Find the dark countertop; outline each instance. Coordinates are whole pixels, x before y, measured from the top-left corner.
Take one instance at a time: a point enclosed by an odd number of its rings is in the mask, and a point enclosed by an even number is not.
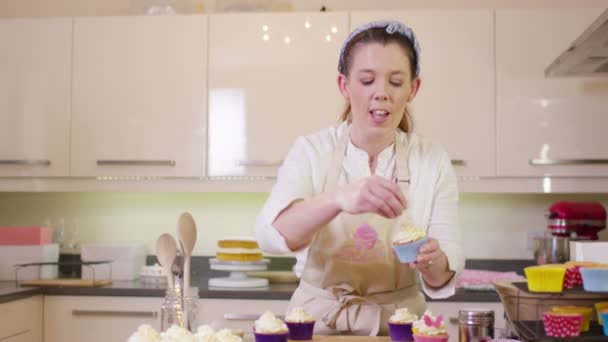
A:
[[[93,288],[75,287],[46,287],[42,288],[30,287],[19,287],[12,281],[0,281],[0,303],[16,300],[39,294],[46,295],[89,296],[116,296],[139,297],[165,297],[165,285],[150,284],[136,280],[134,281],[114,281],[111,285]],[[209,277],[220,275],[225,276],[225,272],[211,271],[199,267],[195,268],[195,263],[193,258],[193,270],[199,269],[199,272],[193,271],[192,280],[192,286],[199,287],[199,298],[227,299],[289,300],[298,284],[270,284],[269,288],[259,289],[211,289],[207,286]],[[509,270],[521,273],[523,267],[529,265],[532,261],[512,260],[467,260],[467,268],[483,269],[505,271]],[[427,297],[427,301],[464,302],[500,302],[498,294],[494,291],[473,291],[461,289],[457,289],[455,295],[449,298],[441,299],[431,299]],[[273,261],[279,267],[271,267],[270,270],[285,269],[293,263],[283,264]],[[203,257],[199,265],[209,264]]]

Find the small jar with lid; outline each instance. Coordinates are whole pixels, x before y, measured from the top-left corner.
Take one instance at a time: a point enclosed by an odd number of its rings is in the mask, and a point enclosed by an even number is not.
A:
[[[459,311],[458,317],[459,325],[459,342],[482,342],[490,340],[494,337],[494,311],[489,309],[481,308],[464,308]]]

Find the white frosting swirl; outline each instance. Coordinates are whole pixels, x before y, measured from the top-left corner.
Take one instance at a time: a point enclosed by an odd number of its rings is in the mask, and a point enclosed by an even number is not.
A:
[[[447,331],[444,320],[438,327],[432,326],[427,325],[424,318],[426,316],[430,318],[432,322],[436,322],[437,318],[434,316],[430,310],[427,310],[423,316],[420,320],[414,321],[413,328],[417,334],[424,335],[432,336],[439,335],[446,335]]]
[[[193,334],[187,330],[183,328],[176,325],[172,325],[167,331],[161,334],[161,342],[197,342]]]
[[[421,229],[411,224],[408,224],[393,237],[392,241],[394,245],[398,245],[416,241],[425,237],[426,233]]]
[[[301,307],[296,307],[291,310],[291,311],[286,317],[285,321],[296,323],[311,322],[315,321],[315,318],[307,312]]]
[[[157,342],[161,341],[159,333],[153,328],[149,325],[145,324],[139,326],[137,331],[132,334],[128,339],[127,342]]]
[[[255,321],[255,331],[261,333],[273,334],[276,333],[287,333],[288,329],[285,323],[281,320],[275,317],[273,313],[269,311],[265,311],[258,320]]]
[[[217,341],[218,342],[242,342],[243,340],[242,338],[233,334],[231,330],[227,329],[222,329],[216,333],[214,337]]]
[[[406,308],[401,308],[396,310],[394,314],[389,318],[389,322],[394,323],[410,323],[416,320],[417,320],[417,315],[409,312],[410,311]]]

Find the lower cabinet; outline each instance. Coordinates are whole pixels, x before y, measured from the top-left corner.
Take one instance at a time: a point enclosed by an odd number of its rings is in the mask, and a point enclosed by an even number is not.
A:
[[[206,324],[211,326],[215,329],[226,328],[236,330],[242,330],[247,338],[252,337],[253,333],[252,329],[255,321],[261,316],[264,311],[268,310],[272,312],[277,316],[284,318],[289,302],[288,300],[247,300],[225,299],[201,299],[199,302],[198,313],[199,311],[198,324],[201,325]]]
[[[43,296],[36,296],[1,304],[0,305],[0,341],[5,342],[42,342],[43,322],[42,310],[43,306]]]
[[[142,324],[148,324],[160,331],[160,307],[164,298],[83,296],[44,296],[44,342],[80,342],[84,341],[91,342],[126,341],[131,334]]]
[[[444,317],[449,336],[450,336],[450,341],[458,341],[458,313],[460,309],[471,308],[478,308],[489,309],[494,311],[495,322],[494,326],[500,330],[504,330],[506,327],[506,322],[504,316],[504,309],[502,303],[498,302],[448,302],[432,301],[427,303],[428,310],[430,310],[435,316],[440,314]]]

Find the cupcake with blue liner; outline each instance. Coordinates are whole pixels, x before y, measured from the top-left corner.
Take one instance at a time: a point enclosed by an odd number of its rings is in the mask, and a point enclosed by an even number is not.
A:
[[[289,332],[288,336],[289,340],[312,340],[314,328],[315,321],[314,317],[307,312],[301,307],[294,307],[288,314],[285,319],[285,324],[287,325]]]
[[[600,311],[599,313],[600,319],[603,324],[603,332],[605,336],[608,336],[608,310],[604,310],[606,311]]]
[[[608,292],[608,265],[603,264],[603,265],[594,266],[590,267],[581,267],[580,270],[583,281],[583,287],[585,291],[596,292]]]
[[[388,321],[389,332],[391,339],[391,341],[395,342],[408,341],[413,341],[413,333],[412,329],[414,320],[415,322],[418,318],[417,315],[412,313],[406,308],[398,308]]]
[[[392,241],[393,249],[397,255],[401,263],[410,263],[415,262],[418,255],[420,247],[428,241],[428,238],[423,230],[411,224],[408,224],[393,237]]]
[[[265,311],[260,317],[259,319],[255,321],[254,328],[254,336],[256,342],[287,342],[288,336],[288,328],[286,324],[280,319],[276,317],[273,313],[269,311]]]

